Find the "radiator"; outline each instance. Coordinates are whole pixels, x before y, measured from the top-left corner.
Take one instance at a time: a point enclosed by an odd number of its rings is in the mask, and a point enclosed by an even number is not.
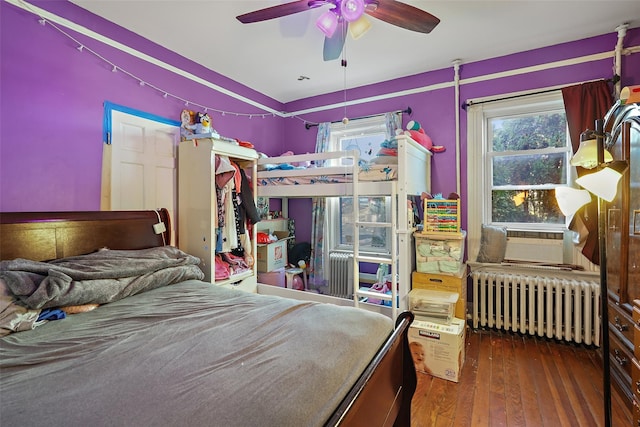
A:
[[[591,279],[575,279],[504,272],[488,272],[480,270],[472,272],[473,300],[473,328],[480,326],[500,329],[538,336],[599,346],[600,342],[600,289],[599,282]]]
[[[329,253],[329,294],[337,297],[349,299],[353,297],[353,256],[351,253],[339,252],[338,251]]]

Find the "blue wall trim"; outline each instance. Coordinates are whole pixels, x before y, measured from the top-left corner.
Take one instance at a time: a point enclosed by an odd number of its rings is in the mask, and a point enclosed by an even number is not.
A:
[[[112,122],[111,118],[113,109],[114,110],[146,119],[173,126],[180,127],[181,123],[180,121],[170,119],[149,113],[143,111],[120,105],[105,100],[104,104],[103,127],[103,143],[107,144],[111,144]]]

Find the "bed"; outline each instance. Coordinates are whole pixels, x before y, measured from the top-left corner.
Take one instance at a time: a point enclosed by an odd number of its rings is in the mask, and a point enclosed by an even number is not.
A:
[[[293,198],[354,196],[391,196],[391,211],[398,215],[392,222],[391,228],[394,238],[391,259],[384,262],[397,267],[397,272],[392,266],[393,277],[397,277],[397,285],[393,282],[391,287],[397,289],[397,294],[391,294],[391,301],[400,301],[391,311],[391,317],[396,318],[397,314],[407,309],[411,278],[415,263],[413,234],[414,229],[409,217],[414,218],[406,209],[404,202],[412,196],[419,199],[423,192],[430,192],[431,182],[431,152],[408,136],[400,135],[395,138],[397,145],[397,156],[380,156],[375,163],[364,164],[358,161],[358,153],[354,151],[343,151],[263,158],[258,160],[257,185],[257,197],[282,199],[283,217],[288,217],[288,199]],[[296,297],[305,296],[299,293],[258,284],[258,292]],[[345,299],[344,286],[338,286],[335,291],[330,291],[331,296],[337,296]],[[362,295],[368,295],[366,291],[356,291],[353,299],[355,306]],[[282,170],[273,166],[284,165]],[[381,311],[385,312],[390,311],[382,307]],[[370,261],[376,263],[380,261],[374,259]],[[354,212],[357,218],[358,212]]]
[[[357,190],[360,195],[390,195],[393,191],[393,187],[397,187],[399,193],[411,195],[419,195],[430,188],[430,166],[431,152],[407,136],[402,135],[395,137],[397,144],[397,156],[379,156],[377,162],[362,164],[356,151],[341,151],[321,153],[313,153],[261,158],[258,161],[257,183],[259,196],[279,198],[302,197],[326,197],[351,195],[354,191],[354,185],[358,186]]]
[[[18,306],[29,300],[30,311],[53,312],[62,309],[73,309],[62,319],[44,321],[23,331],[7,333],[0,339],[0,424],[5,425],[104,425],[335,426],[409,426],[411,402],[417,381],[407,341],[407,331],[414,317],[409,313],[402,314],[394,323],[386,316],[353,308],[250,293],[214,286],[199,279],[198,271],[192,270],[198,259],[168,245],[169,218],[166,209],[155,211],[23,213],[0,213],[1,254],[0,283]],[[67,288],[51,286],[36,299],[17,284],[25,273],[33,283],[70,283]],[[88,311],[75,313],[76,308],[92,306],[91,298],[76,289],[94,286],[107,301]],[[101,292],[115,285],[104,278],[113,267],[125,290]],[[159,284],[159,277],[141,279],[183,266],[179,273],[171,272],[167,284]],[[144,263],[152,263],[151,272],[138,271]]]

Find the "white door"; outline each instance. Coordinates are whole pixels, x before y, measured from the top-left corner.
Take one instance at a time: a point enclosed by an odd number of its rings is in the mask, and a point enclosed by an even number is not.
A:
[[[179,141],[179,127],[117,111],[112,109],[112,126],[111,145],[105,145],[103,172],[103,193],[102,208],[108,210],[150,210],[164,207],[168,209],[172,225],[172,244],[175,244],[176,205],[177,201],[176,164],[177,145]]]

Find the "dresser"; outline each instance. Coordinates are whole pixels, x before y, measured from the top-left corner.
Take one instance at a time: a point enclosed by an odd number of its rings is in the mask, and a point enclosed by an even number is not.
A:
[[[640,104],[619,108],[617,126],[604,130],[612,132],[614,144],[610,149],[615,160],[628,160],[629,166],[620,181],[616,197],[612,202],[606,204],[606,271],[608,290],[608,313],[610,373],[613,387],[618,390],[633,413],[634,425],[640,426],[640,328]]]

